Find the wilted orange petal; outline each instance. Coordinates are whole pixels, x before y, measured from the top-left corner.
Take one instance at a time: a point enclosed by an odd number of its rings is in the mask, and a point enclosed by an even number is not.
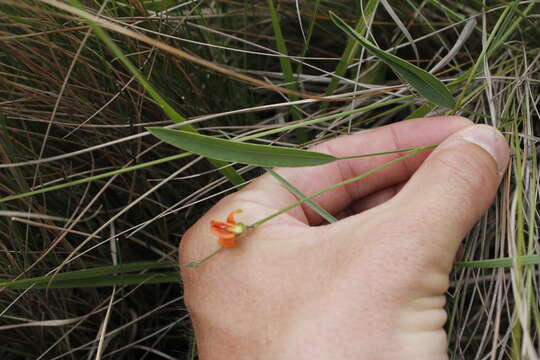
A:
[[[236,245],[236,240],[234,236],[231,238],[220,237],[218,241],[218,244],[224,248],[234,248]]]
[[[234,238],[235,236],[235,234],[228,231],[219,227],[215,226],[211,226],[211,232],[215,235],[221,238]]]
[[[226,227],[232,226],[235,225],[227,222],[226,222],[211,220],[210,222],[211,226]]]
[[[243,211],[240,208],[229,213],[229,215],[227,217],[227,222],[233,224],[233,225],[237,223],[236,222],[234,218],[234,215]]]

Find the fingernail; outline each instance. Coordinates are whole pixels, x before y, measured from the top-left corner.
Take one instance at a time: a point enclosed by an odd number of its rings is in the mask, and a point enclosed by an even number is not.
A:
[[[509,161],[509,149],[505,138],[498,130],[491,126],[485,125],[475,125],[466,128],[458,132],[457,136],[464,140],[475,144],[481,147],[490,154],[495,161],[497,165],[500,179],[504,175]]]

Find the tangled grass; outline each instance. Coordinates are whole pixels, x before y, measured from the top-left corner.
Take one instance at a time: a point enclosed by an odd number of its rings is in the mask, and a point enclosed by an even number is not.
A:
[[[455,269],[448,298],[450,354],[454,359],[537,359],[540,348],[538,333],[540,322],[537,267],[538,240],[538,177],[536,144],[539,136],[539,8],[534,1],[479,1],[415,0],[313,1],[272,0],[257,2],[233,0],[197,1],[104,0],[84,3],[84,13],[93,15],[115,44],[164,100],[203,134],[229,138],[333,115],[330,120],[255,140],[261,143],[295,147],[307,146],[338,135],[414,117],[450,113],[423,100],[382,63],[346,37],[329,20],[328,11],[334,11],[383,48],[433,73],[453,90],[460,106],[450,112],[498,127],[506,136],[512,148],[512,162],[494,206],[465,240],[464,261],[511,258],[507,263],[487,268],[483,261]],[[172,125],[173,121],[107,44],[84,21],[74,8],[53,0],[4,0],[0,2],[0,274],[4,281],[137,262],[175,267],[178,240],[187,228],[222,196],[238,188],[205,159],[178,155],[178,151],[148,135],[144,127]],[[146,264],[129,276],[130,281],[76,277],[66,286],[0,288],[0,355],[1,359],[130,358],[194,359],[196,353],[190,324],[176,277],[146,277],[152,266]],[[247,180],[260,175],[261,169],[237,165],[233,168]],[[534,264],[525,266],[520,258],[527,254]]]

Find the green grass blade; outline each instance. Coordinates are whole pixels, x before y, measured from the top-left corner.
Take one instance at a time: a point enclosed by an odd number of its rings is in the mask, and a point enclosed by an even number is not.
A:
[[[179,148],[201,155],[220,160],[254,165],[266,167],[297,167],[321,165],[335,161],[337,158],[331,155],[315,152],[297,149],[273,146],[252,144],[235,141],[231,141],[184,131],[161,128],[151,127],[146,129],[159,139]]]
[[[274,33],[277,51],[278,50],[281,54],[286,55],[279,58],[280,65],[283,75],[283,80],[287,83],[285,87],[294,91],[298,91],[292,65],[290,60],[288,57],[288,51],[284,37],[280,26],[279,15],[275,6],[273,0],[267,0],[270,9],[272,25]],[[306,131],[302,128],[298,128],[296,131],[300,142],[304,143],[308,140]],[[292,106],[290,109],[290,113],[293,120],[297,120],[301,119],[301,115],[296,107]],[[298,97],[290,94],[287,96],[290,101],[294,101],[298,100]]]
[[[540,265],[540,255],[527,255],[514,258],[501,258],[484,260],[466,261],[458,261],[453,264],[458,267],[471,268],[509,268],[517,264],[521,266],[530,265]]]
[[[24,285],[13,283],[13,285],[6,286],[6,288],[15,289],[26,289],[31,286],[33,290],[36,289],[49,289],[72,288],[97,287],[108,286],[117,286],[164,283],[175,283],[180,281],[179,272],[174,272],[135,274],[128,274],[101,276],[103,277],[86,278],[79,280],[65,280],[61,281],[54,279],[50,282],[43,282],[35,283],[35,285]]]
[[[300,53],[300,57],[304,57],[307,54],[315,26],[317,20],[317,16],[319,11],[320,5],[321,0],[315,0],[313,6],[313,13],[310,20],[308,27],[308,29],[303,47],[301,52]],[[300,73],[302,68],[302,62],[299,62],[296,71],[296,73]]]
[[[536,1],[531,2],[523,13],[519,13],[517,6],[519,2],[515,1],[511,4],[504,8],[504,9],[490,33],[482,50],[472,67],[457,78],[456,83],[465,82],[458,97],[454,110],[456,111],[463,104],[463,100],[468,92],[469,87],[476,75],[478,71],[482,70],[484,58],[493,54],[516,29],[526,15],[534,8]]]
[[[267,168],[266,171],[271,174],[274,178],[294,194],[302,200],[307,197],[298,189],[291,184],[284,178],[276,172],[271,169]],[[323,208],[316,203],[311,200],[306,199],[306,204],[312,208],[315,211],[323,218],[330,223],[334,223],[338,220],[334,217]]]
[[[41,188],[26,192],[0,198],[0,204],[9,201],[44,193],[90,182],[138,170],[163,163],[183,158],[192,155],[191,153],[182,153],[174,155],[134,165],[111,171],[92,176],[90,176],[80,179],[68,182]]]
[[[338,64],[336,67],[334,72],[336,76],[332,77],[331,81],[325,91],[325,95],[331,95],[336,89],[339,83],[339,78],[345,75],[348,67],[352,62],[358,51],[358,43],[353,39],[349,39]],[[359,20],[356,26],[355,31],[360,34],[364,34],[368,28],[368,24],[373,17],[378,5],[378,0],[369,0],[362,12],[364,17]],[[321,108],[326,108],[329,104],[323,103]],[[365,18],[368,21],[364,21]]]
[[[435,104],[431,102],[429,102],[424,104],[418,108],[406,117],[405,120],[419,118],[424,117],[435,108]]]
[[[335,24],[348,35],[353,38],[391,68],[399,75],[403,78],[424,97],[428,100],[440,106],[447,108],[452,108],[455,104],[454,98],[446,86],[438,79],[426,71],[400,58],[382,50],[366,39],[359,34],[334,13],[330,12],[330,17]]]
[[[34,288],[42,288],[47,287],[47,284],[62,283],[66,284],[79,282],[83,284],[86,279],[99,279],[127,273],[168,268],[175,267],[176,265],[169,263],[143,262],[130,263],[108,266],[104,266],[95,268],[73,271],[30,278],[11,281],[6,281],[0,282],[0,288],[20,289],[24,289],[34,285]]]
[[[244,136],[238,139],[238,141],[244,141],[291,130],[304,126],[319,124],[327,121],[336,119],[363,112],[366,112],[390,105],[400,103],[406,100],[412,99],[412,96],[404,96],[404,97],[387,100],[383,102],[372,104],[347,111],[325,116],[318,118],[284,126],[277,128],[263,131],[250,135]]]
[[[270,11],[272,24],[273,29],[276,43],[276,47],[279,52],[283,55],[288,56],[288,52],[284,38],[281,29],[279,20],[279,16],[277,10],[274,5],[273,0],[267,0]],[[292,90],[297,90],[294,77],[293,69],[289,58],[285,57],[280,57],[279,60],[284,79],[288,83],[286,87]],[[288,96],[291,101],[297,100],[297,97],[293,96]]]

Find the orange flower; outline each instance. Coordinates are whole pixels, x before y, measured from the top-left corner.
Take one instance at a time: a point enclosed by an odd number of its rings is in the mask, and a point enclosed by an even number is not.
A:
[[[244,224],[236,222],[234,215],[243,211],[239,209],[233,211],[229,213],[225,222],[212,220],[210,223],[210,229],[213,234],[219,237],[218,244],[224,248],[234,248],[236,245],[236,237],[241,234],[245,232],[247,228]]]

